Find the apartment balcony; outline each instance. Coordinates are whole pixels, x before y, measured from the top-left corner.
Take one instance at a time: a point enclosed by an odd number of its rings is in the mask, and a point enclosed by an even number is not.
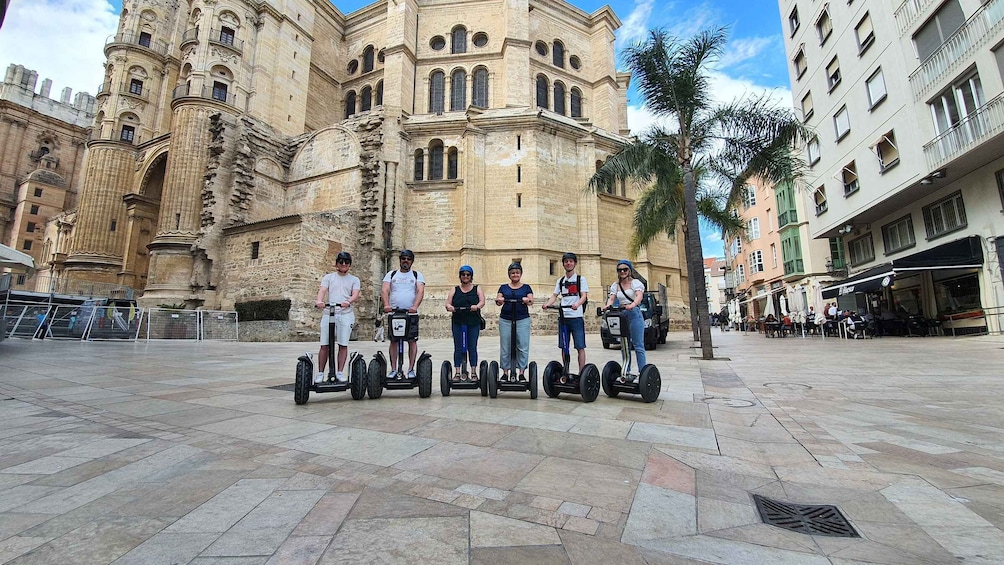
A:
[[[167,55],[167,44],[162,41],[155,41],[151,39],[149,35],[130,32],[121,32],[107,38],[105,46],[105,55],[107,56],[110,48],[114,46],[124,46],[138,47],[150,50],[161,56]]]
[[[783,262],[784,274],[784,278],[792,277],[796,277],[804,275],[804,263],[803,259],[791,259]]]
[[[191,28],[184,32],[181,40],[180,47],[183,48],[190,43],[197,42],[199,33],[199,28]]]
[[[797,211],[794,209],[792,209],[778,214],[778,227],[781,228],[790,224],[797,223]]]
[[[969,115],[953,127],[924,145],[924,151],[929,171],[937,170],[949,162],[964,156],[974,159],[974,164],[962,167],[965,172],[980,166],[987,160],[980,155],[987,151],[973,151],[980,148],[991,152],[986,157],[991,157],[994,150],[990,145],[999,148],[999,143],[991,144],[986,143],[1004,133],[1004,92]],[[961,176],[962,171],[955,171],[953,176]]]
[[[111,90],[110,84],[106,83],[102,83],[98,88],[95,96],[96,98],[110,94]]]
[[[928,8],[940,2],[940,0],[906,0],[895,10],[894,17],[898,26],[899,33],[902,35],[906,33],[914,23],[916,23],[922,14],[926,12]]]
[[[992,39],[1004,26],[1004,0],[990,0],[979,9],[963,26],[947,39],[943,45],[926,59],[908,78],[916,100],[919,100],[946,76],[970,63],[970,55]]]
[[[120,95],[128,96],[140,100],[145,101],[149,101],[149,89],[143,88],[138,90],[131,88],[127,86],[122,86],[119,91]]]
[[[199,90],[195,90],[187,83],[176,86],[172,92],[172,100],[176,100],[186,97],[195,97],[219,102],[233,106],[236,106],[236,94],[222,90],[204,86]]]
[[[210,34],[208,41],[212,44],[224,47],[241,55],[243,51],[243,40],[237,39],[231,34],[225,33],[219,29],[213,29]]]

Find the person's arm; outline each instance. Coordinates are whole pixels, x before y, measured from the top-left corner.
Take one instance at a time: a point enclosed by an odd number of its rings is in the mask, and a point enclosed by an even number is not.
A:
[[[446,299],[446,303],[445,307],[447,311],[452,313],[456,311],[455,307],[452,304],[456,288],[457,287],[453,287],[449,292]]]
[[[502,292],[502,288],[500,285],[500,288],[497,294],[495,301],[496,305],[501,306],[504,304],[504,296]]]
[[[410,313],[417,313],[421,303],[424,299],[425,283],[416,281],[416,300],[412,307],[409,310]]]
[[[382,301],[384,305],[384,311],[390,313],[391,309],[389,297],[390,287],[390,282],[385,279],[382,284],[381,293]]]
[[[477,294],[479,302],[471,310],[478,311],[484,307],[486,300],[485,295],[482,288],[478,286]]]
[[[608,294],[608,299],[603,309],[607,309],[611,308],[616,298],[616,290],[615,285],[618,283],[614,283],[610,288],[610,292]]]
[[[360,296],[360,288],[357,286],[352,289],[351,294],[347,302],[346,306],[350,306],[359,300]]]
[[[323,308],[325,305],[326,296],[328,291],[327,287],[323,283],[323,278],[322,282],[319,288],[316,299],[316,308]]]

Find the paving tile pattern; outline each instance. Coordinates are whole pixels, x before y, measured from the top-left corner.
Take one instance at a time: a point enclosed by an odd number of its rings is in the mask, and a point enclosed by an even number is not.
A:
[[[93,343],[11,340],[0,343],[0,564],[122,564],[537,563],[800,563],[999,563],[1004,561],[1004,377],[998,376],[1001,338],[836,340],[804,339],[766,340],[756,334],[715,333],[717,353],[731,360],[695,361],[687,334],[672,334],[669,344],[648,356],[662,371],[663,389],[659,401],[647,405],[629,396],[583,404],[575,396],[530,401],[525,394],[503,393],[494,401],[464,390],[420,400],[413,391],[387,392],[379,401],[352,401],[347,394],[313,395],[307,406],[295,406],[290,393],[267,388],[289,382],[303,344],[178,343]],[[863,537],[838,539],[793,533],[761,524],[750,494],[805,504],[837,504]],[[452,346],[447,340],[422,340],[437,363],[450,356]],[[539,339],[530,351],[539,364],[555,354],[550,339]],[[598,336],[590,336],[590,361],[602,363],[620,354],[599,349]],[[484,340],[482,358],[497,356],[497,345]],[[352,346],[370,357],[378,345],[360,342]]]

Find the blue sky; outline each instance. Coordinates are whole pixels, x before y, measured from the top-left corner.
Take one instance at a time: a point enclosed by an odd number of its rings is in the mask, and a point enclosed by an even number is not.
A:
[[[663,27],[677,35],[686,37],[701,29],[724,25],[730,28],[730,42],[726,54],[713,73],[712,82],[716,96],[724,102],[751,92],[769,91],[779,103],[791,106],[791,99],[777,1],[771,0],[570,0],[572,4],[590,13],[609,4],[624,24],[617,35],[618,50],[642,38],[650,28]],[[0,65],[21,64],[39,72],[39,79],[53,79],[52,97],[57,98],[64,87],[94,93],[101,81],[103,57],[102,48],[106,38],[115,31],[122,0],[14,0],[9,7],[3,27],[0,31]],[[629,94],[629,125],[634,133],[641,133],[654,119],[635,92]],[[723,252],[719,235],[702,228],[705,256],[721,256]],[[350,13],[373,2],[365,0],[333,0],[334,4],[344,13]]]

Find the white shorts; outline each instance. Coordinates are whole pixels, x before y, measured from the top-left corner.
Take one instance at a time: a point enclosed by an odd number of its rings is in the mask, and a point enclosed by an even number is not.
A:
[[[346,313],[335,313],[335,319],[336,337],[335,341],[339,346],[348,347],[352,328],[355,322],[354,312],[348,312]],[[329,315],[326,308],[322,316],[320,332],[320,344],[324,346],[329,344]]]

